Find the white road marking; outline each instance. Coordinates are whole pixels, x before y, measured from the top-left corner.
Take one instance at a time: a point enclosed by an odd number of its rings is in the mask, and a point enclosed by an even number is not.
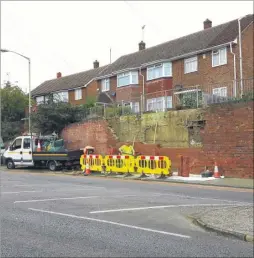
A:
[[[37,186],[35,187],[41,186],[48,187],[55,186],[59,187],[59,184],[29,184],[31,185],[27,184],[22,184],[18,185],[14,185],[13,187],[32,187]],[[105,187],[88,186],[76,185],[72,186],[74,185],[66,184],[61,184],[61,187],[68,187],[73,188],[78,187],[82,187],[82,189],[103,189],[101,188],[105,189]]]
[[[60,198],[44,199],[27,200],[23,201],[16,201],[13,203],[25,203],[40,202],[51,201],[66,200],[84,199],[97,198],[101,197],[99,196],[88,196],[84,197],[72,197]]]
[[[17,192],[1,192],[1,194],[13,194],[26,193],[40,192],[43,192],[41,191],[21,191]]]
[[[161,195],[166,195],[178,197],[193,199],[209,200],[212,200],[224,202],[236,203],[247,204],[252,204],[254,203],[245,202],[235,201],[222,199],[216,198],[211,198],[201,197],[197,197],[185,195],[175,194],[171,193],[167,194],[159,194],[158,192],[159,197]],[[157,194],[156,192],[155,194]]]
[[[142,207],[132,208],[114,209],[110,210],[106,210],[92,211],[90,212],[91,214],[106,213],[116,212],[131,211],[147,210],[150,209],[157,209],[181,207],[190,207],[207,206],[236,206],[237,205],[232,204],[226,204],[228,205],[222,204],[182,204],[178,205],[172,205],[154,206]]]
[[[191,236],[174,233],[163,231],[140,227],[132,225],[124,224],[111,221],[103,220],[92,218],[80,216],[76,216],[76,215],[62,213],[50,211],[43,210],[39,209],[29,208],[29,210],[45,213],[63,216],[73,218],[79,219],[92,221],[109,224],[124,227],[129,228],[146,231],[156,233],[167,235],[169,235],[184,238],[191,238],[189,237]]]

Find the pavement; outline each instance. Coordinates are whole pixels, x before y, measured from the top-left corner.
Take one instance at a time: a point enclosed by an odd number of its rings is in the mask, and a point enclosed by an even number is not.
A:
[[[133,180],[120,180],[113,178],[66,176],[61,174],[43,173],[35,173],[31,170],[9,170],[1,169],[1,257],[7,257],[163,257],[253,257],[253,244],[231,237],[207,231],[193,223],[190,217],[196,214],[208,214],[216,209],[225,208],[234,213],[236,208],[250,209],[253,205],[253,190],[221,187],[203,186],[160,182]],[[253,214],[246,217],[253,221]],[[231,216],[226,215],[225,220]]]

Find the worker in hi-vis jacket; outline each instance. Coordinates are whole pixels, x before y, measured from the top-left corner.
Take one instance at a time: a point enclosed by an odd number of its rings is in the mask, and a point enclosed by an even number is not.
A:
[[[121,155],[129,155],[134,156],[135,154],[135,152],[133,146],[129,143],[131,142],[125,142],[127,143],[123,145],[119,148],[119,153],[120,151]]]

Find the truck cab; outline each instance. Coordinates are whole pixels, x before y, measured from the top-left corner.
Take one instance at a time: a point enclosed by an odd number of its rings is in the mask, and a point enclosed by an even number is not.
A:
[[[17,166],[34,166],[33,158],[32,153],[32,136],[19,136],[13,141],[3,155],[4,155],[5,163],[8,169],[12,169],[16,167]]]

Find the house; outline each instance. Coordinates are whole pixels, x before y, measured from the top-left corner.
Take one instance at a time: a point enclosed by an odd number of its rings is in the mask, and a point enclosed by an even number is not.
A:
[[[146,49],[146,43],[141,41],[138,46],[138,51],[122,56],[110,65],[100,67],[96,60],[94,64],[94,69],[77,74],[62,77],[58,74],[56,79],[44,82],[32,92],[38,103],[44,100],[49,92],[57,93],[61,98],[73,104],[85,103],[88,97],[97,97],[97,102],[115,102],[121,105],[130,106],[134,112],[156,110],[163,110],[176,106],[181,99],[193,92],[195,100],[210,100],[214,101],[214,96],[221,98],[234,97],[244,93],[241,89],[246,90],[243,84],[244,80],[249,81],[248,87],[253,89],[253,14],[241,18],[240,22],[241,30],[241,36],[239,40],[238,19],[213,27],[212,22],[208,19],[204,21],[202,30]],[[242,52],[242,58],[239,53],[240,48]],[[242,59],[242,67],[238,65]]]
[[[144,42],[139,42],[139,51],[126,55],[122,56],[104,70],[98,78],[97,76],[98,85],[102,92],[108,92],[115,97],[116,102],[120,103],[123,102],[132,107],[134,111],[138,112],[141,106],[146,110],[162,110],[173,107],[173,96],[178,93],[177,89],[180,88],[183,95],[183,88],[193,88],[194,90],[201,87],[210,87],[210,94],[225,96],[229,91],[231,96],[237,95],[233,91],[233,81],[240,80],[238,25],[238,19],[213,27],[211,21],[207,19],[203,24],[203,30],[147,49]],[[243,69],[243,79],[253,78],[253,15],[247,15],[241,19],[241,34]],[[225,87],[224,82],[231,82]],[[241,86],[235,84],[238,88]]]
[[[47,101],[49,94],[53,94],[54,99],[58,99],[62,101],[68,102],[75,105],[85,104],[89,99],[94,99],[103,98],[104,101],[111,101],[107,94],[98,94],[97,89],[97,82],[95,79],[103,70],[107,68],[107,64],[106,66],[99,67],[99,62],[96,60],[93,64],[94,68],[90,70],[66,76],[62,76],[61,72],[58,72],[55,79],[45,81],[31,92],[32,97],[35,99],[37,104]]]

